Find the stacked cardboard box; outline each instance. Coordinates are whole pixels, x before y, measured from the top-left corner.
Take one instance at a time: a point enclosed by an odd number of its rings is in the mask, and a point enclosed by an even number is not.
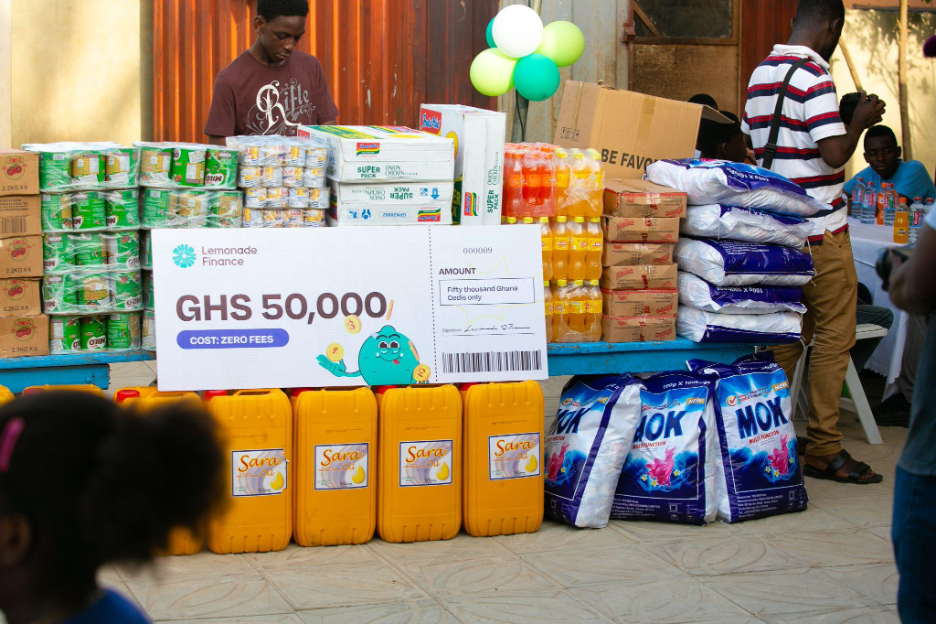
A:
[[[604,228],[603,273],[601,281],[603,300],[602,338],[610,343],[674,340],[676,315],[678,305],[677,270],[673,254],[679,231],[679,220],[686,215],[687,197],[684,193],[642,180],[608,179],[604,199]]]
[[[39,154],[16,150],[0,150],[0,358],[49,355],[49,319],[42,314],[40,298],[40,279],[43,274],[43,252],[39,189]]]

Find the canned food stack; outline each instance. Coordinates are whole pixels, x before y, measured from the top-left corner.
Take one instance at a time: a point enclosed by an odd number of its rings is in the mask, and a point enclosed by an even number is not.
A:
[[[228,146],[237,151],[240,167],[237,184],[243,191],[244,214],[243,228],[279,228],[324,227],[330,196],[326,183],[327,148],[311,140],[280,136],[240,136],[227,138]]]
[[[542,244],[547,341],[559,343],[597,342],[601,339],[602,295],[599,284],[602,274],[601,258],[604,244],[600,219],[604,174],[599,155],[595,150],[564,149],[553,145],[539,144],[507,144],[505,148],[504,183],[504,211],[506,224],[522,223],[539,226]]]
[[[140,168],[139,151],[136,147],[130,147],[108,142],[63,142],[51,144],[28,144],[23,146],[24,150],[39,153],[39,169],[40,189],[42,193],[59,193],[77,191],[95,191],[104,190],[135,189]]]
[[[605,183],[603,224],[604,240],[601,283],[603,305],[602,332],[604,341],[619,343],[673,340],[676,336],[676,324],[678,303],[677,278],[674,250],[678,241],[680,219],[686,216],[687,198],[685,193],[643,180],[610,179]]]
[[[142,348],[151,351],[156,351],[155,311],[154,289],[152,274],[152,270],[143,271],[143,294],[144,310],[142,314]],[[151,267],[151,252],[147,249],[148,259]]]

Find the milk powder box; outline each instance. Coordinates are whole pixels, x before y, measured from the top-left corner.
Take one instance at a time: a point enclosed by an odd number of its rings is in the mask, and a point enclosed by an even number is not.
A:
[[[299,126],[298,133],[299,138],[307,138],[324,143],[328,148],[327,176],[334,181],[349,183],[399,182],[450,182],[454,180],[454,141],[449,138],[438,137],[406,127],[395,126]]]
[[[455,166],[454,170],[455,190],[452,200],[453,221],[463,225],[499,225],[501,220],[504,152],[506,129],[506,114],[468,106],[456,105],[423,104],[420,111],[419,130],[451,139],[455,141]]]
[[[380,225],[451,225],[452,217],[450,206],[454,186],[452,182],[358,184],[344,183],[329,180],[331,202],[328,216],[329,226]]]

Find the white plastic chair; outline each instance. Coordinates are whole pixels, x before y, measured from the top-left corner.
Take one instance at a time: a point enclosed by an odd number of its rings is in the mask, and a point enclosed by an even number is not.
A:
[[[864,430],[869,444],[884,444],[882,439],[860,380],[859,373],[850,357],[844,383],[852,399],[841,397],[839,406],[857,414]],[[804,351],[797,364],[791,383],[791,395],[794,399],[793,404],[793,418],[800,410],[807,419],[808,405],[804,385],[807,354],[812,347],[812,342]],[[871,324],[863,324],[856,327],[856,341],[885,337],[888,332],[887,328]]]

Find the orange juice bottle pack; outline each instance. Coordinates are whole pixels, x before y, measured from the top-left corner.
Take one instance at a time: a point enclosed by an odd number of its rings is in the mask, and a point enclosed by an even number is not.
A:
[[[549,281],[544,281],[544,300],[546,329],[546,339],[547,343],[553,342],[553,323],[552,319],[553,315],[553,303],[551,286]]]

